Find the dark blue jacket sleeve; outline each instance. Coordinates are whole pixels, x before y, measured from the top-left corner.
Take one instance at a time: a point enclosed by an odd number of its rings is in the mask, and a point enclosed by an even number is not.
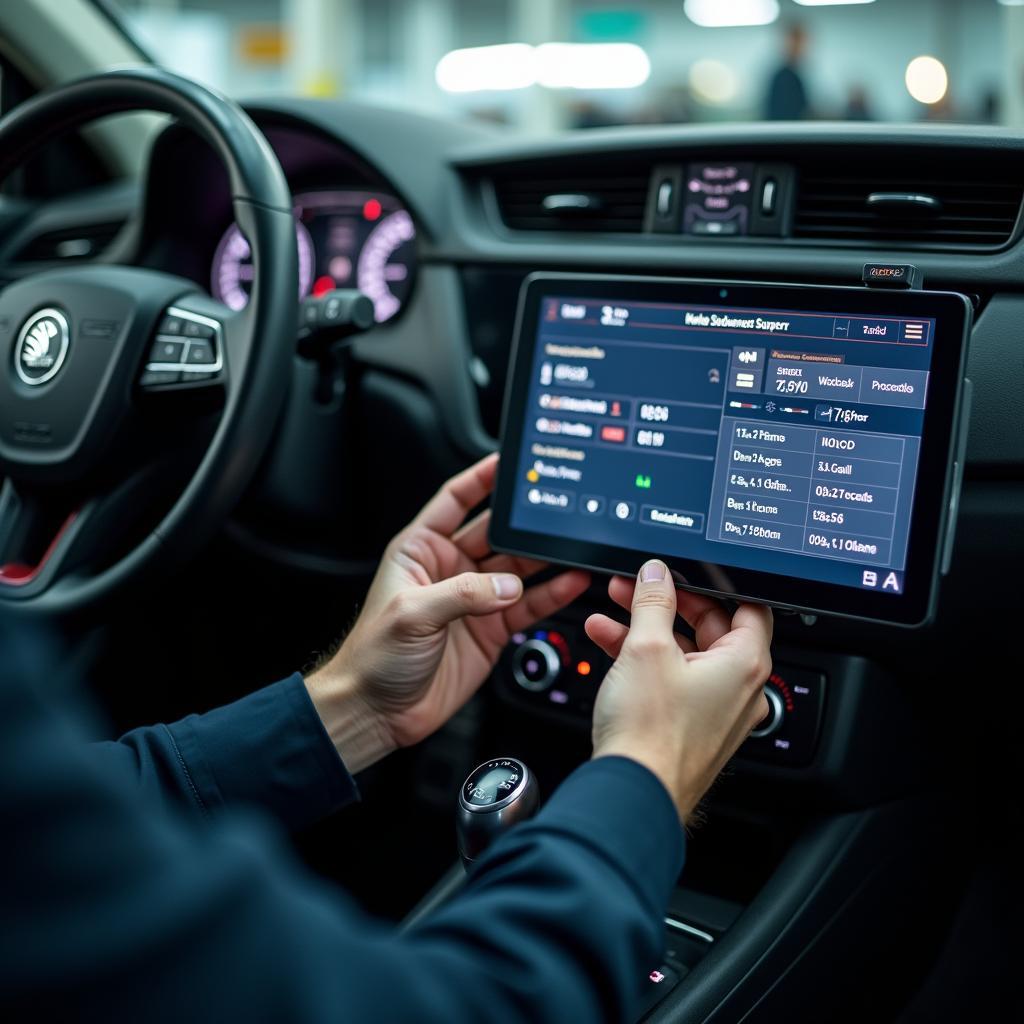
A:
[[[297,674],[204,715],[192,715],[176,723],[135,729],[115,741],[94,744],[94,756],[114,772],[136,779],[143,797],[151,804],[177,804],[207,816],[225,806],[258,805],[293,830],[316,822],[358,798],[357,788],[334,748],[311,701],[301,675]]]
[[[209,820],[145,798],[147,787],[89,746],[26,676],[48,682],[0,630],[0,862],[0,1019],[295,1021],[555,1022],[630,1019],[646,974],[661,956],[662,916],[683,857],[681,831],[669,796],[653,776],[633,762],[609,758],[581,766],[533,821],[513,830],[477,864],[462,894],[404,935],[374,921],[301,870],[263,816],[222,813]],[[222,786],[217,763],[206,765]]]

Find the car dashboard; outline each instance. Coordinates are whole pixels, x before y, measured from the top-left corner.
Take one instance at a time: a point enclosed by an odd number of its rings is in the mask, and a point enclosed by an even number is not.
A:
[[[523,280],[537,269],[812,284],[859,284],[866,263],[914,264],[927,288],[964,292],[975,306],[969,368],[974,396],[955,555],[933,625],[911,632],[839,619],[778,615],[774,671],[766,682],[772,711],[712,793],[707,825],[695,835],[673,913],[671,977],[688,980],[650,1019],[701,1019],[724,1005],[770,1016],[799,987],[807,1008],[856,986],[860,962],[835,967],[852,936],[900,940],[967,838],[942,839],[939,791],[963,783],[955,751],[974,751],[997,777],[1021,707],[1002,677],[978,670],[978,645],[995,665],[1007,664],[1013,638],[992,628],[1018,600],[1024,565],[1024,438],[1016,415],[1024,389],[1024,355],[1019,326],[1024,309],[1024,138],[976,128],[853,125],[695,126],[594,130],[535,141],[516,139],[497,130],[357,104],[279,99],[248,106],[281,162],[294,195],[302,295],[357,286],[374,301],[377,326],[348,345],[325,390],[320,365],[297,352],[289,402],[264,466],[222,539],[258,578],[360,594],[385,544],[448,474],[496,447],[517,302]],[[417,756],[416,783],[427,806],[448,807],[448,783],[463,775],[476,749],[513,749],[553,784],[588,754],[589,711],[608,662],[582,631],[587,614],[610,607],[600,580],[571,609],[514,637],[479,701]],[[235,310],[247,302],[248,245],[232,222],[228,181],[211,152],[173,124],[156,140],[142,188],[154,210],[140,248],[146,265],[179,274]],[[139,197],[137,188],[114,187],[22,221],[0,253],[4,273],[115,252]],[[841,943],[829,923],[841,919],[851,928]]]

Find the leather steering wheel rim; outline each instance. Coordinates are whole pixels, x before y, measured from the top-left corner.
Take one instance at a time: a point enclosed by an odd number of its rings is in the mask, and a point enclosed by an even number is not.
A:
[[[124,556],[92,575],[71,574],[34,593],[15,586],[0,586],[0,606],[15,607],[41,614],[63,614],[94,605],[158,569],[194,553],[231,512],[256,469],[266,449],[286,395],[293,356],[298,297],[298,274],[291,195],[277,158],[259,129],[237,104],[205,87],[162,68],[125,68],[80,79],[40,94],[19,106],[0,123],[0,182],[46,141],[105,115],[137,111],[165,112],[193,130],[215,150],[228,173],[234,216],[251,246],[254,271],[251,298],[244,312],[230,318],[238,336],[237,351],[248,353],[230,367],[231,379],[217,426],[194,475],[155,528]],[[193,282],[182,282],[183,291],[202,292]]]

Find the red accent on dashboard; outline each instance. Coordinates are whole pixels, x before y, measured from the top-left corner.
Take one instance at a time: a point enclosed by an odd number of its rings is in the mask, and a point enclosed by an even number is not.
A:
[[[63,536],[77,517],[78,513],[73,511],[67,518],[62,525],[39,561],[35,566],[30,566],[23,563],[11,563],[0,565],[0,585],[17,586],[24,586],[36,579],[57,547]]]
[[[312,287],[311,292],[313,297],[320,297],[331,291],[336,289],[337,286],[335,280],[330,276],[324,275],[317,278]]]
[[[381,202],[375,198],[371,198],[366,201],[363,207],[363,214],[365,219],[369,221],[375,221],[380,218],[383,211]]]
[[[626,438],[626,432],[624,427],[606,425],[601,428],[600,436],[603,441],[617,443],[623,443]]]

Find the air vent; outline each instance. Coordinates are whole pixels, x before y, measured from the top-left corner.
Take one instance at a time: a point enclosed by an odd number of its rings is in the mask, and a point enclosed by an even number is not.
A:
[[[110,244],[124,225],[120,222],[110,222],[57,230],[43,233],[33,238],[16,253],[15,260],[23,262],[58,262],[68,260],[86,260],[96,257]]]
[[[870,245],[875,242],[948,247],[999,247],[1011,239],[1020,211],[1024,177],[1010,173],[987,180],[977,174],[977,156],[973,173],[965,169],[961,175],[941,152],[918,154],[913,162],[921,171],[906,170],[887,161],[888,169],[862,170],[850,164],[801,168],[793,232],[796,237],[825,241],[843,241]],[[938,163],[949,169],[948,175],[937,175],[933,169]]]
[[[593,156],[580,161],[579,174],[526,170],[521,173],[494,175],[492,180],[501,217],[508,228],[525,231],[611,232],[617,233],[642,232],[650,171],[650,167],[634,165],[595,173],[587,170],[586,164],[595,162]]]

